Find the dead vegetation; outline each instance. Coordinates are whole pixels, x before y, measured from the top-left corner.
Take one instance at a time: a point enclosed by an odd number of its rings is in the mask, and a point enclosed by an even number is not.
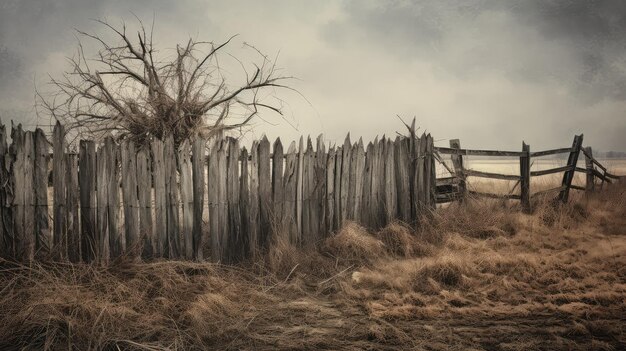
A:
[[[318,250],[303,251],[284,245],[276,245],[269,254],[237,267],[185,262],[117,263],[107,269],[90,265],[46,264],[27,266],[2,261],[0,277],[0,349],[103,350],[316,349],[518,350],[523,349],[616,350],[625,348],[624,319],[626,312],[626,197],[624,188],[614,187],[605,192],[575,199],[569,204],[555,209],[549,203],[537,204],[535,214],[522,215],[514,205],[496,201],[474,201],[441,209],[415,233],[398,223],[372,234],[355,224],[347,224],[339,233],[320,244]]]
[[[124,22],[117,25],[97,19],[105,33],[89,33],[77,30],[78,41],[76,55],[67,59],[69,68],[61,77],[52,77],[46,89],[37,93],[37,106],[46,114],[65,125],[74,134],[99,140],[111,135],[119,139],[127,139],[144,144],[154,137],[161,139],[171,135],[177,145],[197,135],[208,137],[226,131],[243,131],[261,111],[272,112],[282,116],[283,100],[276,96],[276,90],[285,89],[295,91],[286,85],[291,77],[283,75],[274,58],[269,57],[250,44],[243,43],[255,56],[254,62],[245,62],[228,50],[235,36],[219,43],[198,40],[190,37],[186,43],[179,44],[173,49],[162,48],[153,42],[154,23],[147,28],[138,18],[136,31],[130,30]],[[84,50],[95,45],[96,51]],[[84,46],[82,40],[91,44]]]

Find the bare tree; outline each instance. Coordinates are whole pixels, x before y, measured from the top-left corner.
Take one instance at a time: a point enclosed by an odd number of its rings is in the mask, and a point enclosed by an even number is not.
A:
[[[248,125],[261,109],[266,109],[282,115],[282,101],[277,98],[266,101],[274,96],[276,88],[292,89],[282,83],[292,77],[280,76],[274,62],[251,45],[244,44],[260,58],[259,62],[246,65],[234,56],[228,54],[241,68],[245,81],[235,85],[227,78],[218,58],[218,54],[226,54],[225,49],[234,37],[218,44],[190,39],[183,45],[176,45],[175,55],[165,55],[153,46],[153,25],[148,33],[142,22],[134,40],[127,32],[125,22],[116,27],[104,21],[97,21],[112,33],[115,40],[106,40],[101,36],[80,31],[77,54],[68,60],[71,68],[59,78],[50,77],[53,90],[50,94],[39,94],[39,104],[52,116],[66,125],[67,129],[77,131],[79,135],[100,138],[105,135],[114,135],[119,138],[131,138],[138,142],[143,142],[152,136],[160,138],[172,134],[177,144],[195,134],[209,136],[214,133],[235,129]],[[100,49],[94,57],[86,57],[81,40],[86,38],[94,41]]]

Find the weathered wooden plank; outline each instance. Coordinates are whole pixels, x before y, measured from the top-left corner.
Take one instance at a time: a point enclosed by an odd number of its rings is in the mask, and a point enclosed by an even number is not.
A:
[[[326,152],[324,142],[324,138],[322,134],[317,137],[316,144],[316,149],[314,157],[314,196],[312,202],[314,206],[313,221],[313,230],[315,243],[319,242],[327,231],[324,218],[325,211],[326,179]]]
[[[137,173],[137,160],[135,144],[131,141],[126,141],[120,146],[122,177],[122,194],[124,217],[124,228],[126,249],[131,256],[137,256],[142,252],[140,238],[140,222]]]
[[[164,157],[163,155],[165,174],[166,209],[167,215],[167,244],[166,253],[168,258],[179,258],[181,255],[181,245],[179,209],[179,193],[177,183],[177,171],[175,147],[173,136],[166,136],[164,143]]]
[[[432,217],[433,214],[436,209],[436,173],[435,158],[434,143],[434,139],[432,135],[428,134],[427,156],[429,173],[428,174],[428,200],[429,210],[428,214]]]
[[[467,191],[466,182],[466,175],[464,167],[464,161],[462,155],[452,154],[451,158],[453,165],[454,171],[454,175],[458,178],[459,182],[458,188],[459,186],[460,200]],[[448,142],[450,143],[450,148],[457,150],[461,148],[460,139],[452,139]]]
[[[611,178],[617,180],[623,180],[624,178],[624,176],[615,175],[606,171],[605,170],[605,175],[607,178]]]
[[[349,197],[350,181],[351,157],[351,149],[352,151],[349,132],[345,139],[344,144],[342,148],[342,163],[341,174],[340,193],[340,197],[341,201],[339,211],[340,209],[340,219],[339,223],[340,227],[343,226],[344,222],[349,219],[349,212],[348,201]]]
[[[244,258],[243,250],[243,246],[241,222],[240,195],[239,161],[240,151],[238,140],[234,138],[229,138],[228,158],[227,183],[229,233],[227,240],[228,254],[228,262],[233,263],[238,262]]]
[[[53,236],[54,250],[60,260],[65,260],[67,257],[67,222],[66,217],[67,213],[66,208],[66,189],[65,154],[66,150],[65,137],[65,130],[58,120],[53,129],[53,222]]]
[[[437,185],[436,188],[436,194],[439,195],[448,195],[452,193],[455,193],[458,197],[458,189],[455,185],[451,183],[452,184]]]
[[[335,157],[334,184],[334,201],[333,230],[339,230],[341,227],[341,177],[343,158],[343,149],[340,145],[337,149],[335,153]]]
[[[307,147],[304,154],[303,169],[303,190],[302,225],[302,243],[304,247],[309,246],[315,241],[312,237],[313,233],[313,222],[315,218],[313,214],[314,208],[312,201],[314,186],[314,168],[313,170],[314,162],[314,155],[312,143],[309,136],[307,139]]]
[[[569,153],[573,151],[571,147],[567,148],[562,148],[547,150],[543,151],[533,152],[530,155],[530,157],[538,157],[550,155],[565,153]]]
[[[458,178],[454,177],[445,177],[443,178],[437,178],[436,181],[436,185],[439,186],[445,186],[449,185],[454,186],[458,186],[459,180],[458,182]]]
[[[79,190],[78,167],[78,155],[74,153],[66,155],[66,176],[67,184],[66,188],[67,192],[66,199],[67,197],[67,229],[68,251],[68,259],[72,262],[79,262],[81,259],[81,245],[79,211]],[[46,166],[45,178],[47,181],[47,168]],[[45,221],[47,222],[47,213],[43,213],[46,217]],[[47,210],[47,206],[45,206],[46,212]],[[45,190],[47,193],[47,186]]]
[[[334,225],[333,221],[334,215],[334,207],[335,189],[334,185],[335,175],[335,151],[334,147],[331,147],[326,158],[326,204],[325,211],[326,231],[325,235],[331,234],[329,233],[334,230]]]
[[[383,137],[379,142],[378,138],[375,138],[374,143],[374,157],[372,163],[372,181],[371,185],[373,202],[371,201],[373,217],[374,221],[372,227],[374,229],[382,228],[385,224],[385,211],[384,207],[385,203],[383,191],[384,185],[384,161],[383,159],[385,138]]]
[[[156,236],[154,230],[152,215],[152,187],[152,171],[150,153],[148,147],[142,147],[137,153],[136,157],[137,177],[139,212],[139,233],[142,244],[142,257],[146,258],[150,258],[154,256],[156,252]]]
[[[220,225],[219,227],[219,185],[220,181],[219,170],[219,158],[218,154],[220,145],[218,143],[214,143],[210,149],[208,164],[208,177],[207,182],[208,186],[207,193],[208,202],[209,222],[210,243],[211,249],[211,260],[214,262],[219,262],[221,258]]]
[[[363,145],[363,141],[361,137],[353,150],[355,157],[353,161],[351,161],[351,168],[354,168],[356,176],[354,179],[354,186],[355,190],[354,199],[354,219],[357,223],[361,222],[363,190],[363,175],[365,164],[365,151]]]
[[[108,226],[110,245],[110,252],[112,257],[116,258],[125,253],[125,237],[120,231],[119,221],[120,211],[119,197],[120,185],[119,163],[120,159],[120,151],[118,146],[112,138],[109,137],[105,139],[105,146],[107,161],[107,198]]]
[[[181,231],[182,238],[181,247],[181,256],[188,260],[194,259],[193,236],[193,207],[194,209],[193,179],[191,157],[191,146],[187,138],[179,145],[177,159],[179,176],[180,192],[180,201],[182,206]]]
[[[299,142],[297,163],[296,194],[296,212],[297,234],[297,243],[300,244],[302,243],[303,229],[303,206],[304,174],[304,149],[303,138],[301,135]]]
[[[97,208],[96,197],[96,174],[97,174],[95,142],[87,140],[81,140],[79,144],[79,176],[81,227],[81,252],[83,262],[93,262],[98,256],[99,250],[97,236],[97,231],[96,212]]]
[[[404,138],[397,137],[394,143],[394,155],[396,179],[396,189],[398,204],[398,219],[405,223],[409,223],[411,218],[411,206],[410,189],[409,168],[410,164],[407,145]]]
[[[531,209],[530,200],[530,179],[531,175],[530,166],[530,146],[523,142],[522,145],[522,150],[525,154],[525,156],[520,157],[520,193],[521,205],[524,212],[530,213]]]
[[[415,156],[416,160],[415,197],[415,216],[413,220],[417,221],[425,214],[426,210],[427,188],[426,179],[427,176],[426,171],[426,162],[425,157],[427,144],[426,135],[424,133],[416,142],[416,152]]]
[[[35,249],[38,254],[47,255],[52,247],[52,235],[49,224],[48,193],[49,151],[49,143],[41,129],[37,128],[34,135],[35,158],[34,163],[34,180],[35,202],[35,217],[34,221],[35,227]],[[78,194],[78,183],[72,190],[74,194]]]
[[[600,178],[602,181],[600,189],[602,189],[604,182],[611,183],[611,181],[607,176],[606,178],[606,173],[602,172],[599,171],[594,169],[593,172],[594,176]]]
[[[361,205],[361,224],[367,227],[371,227],[373,222],[372,217],[372,190],[371,186],[372,182],[372,166],[374,151],[374,146],[371,142],[367,144],[365,164],[363,174],[363,185]]]
[[[592,160],[593,156],[592,147],[587,147],[583,149],[585,157],[586,184],[586,192],[593,192],[595,187],[595,180],[593,175],[594,165]]]
[[[96,170],[97,208],[97,223],[96,240],[98,247],[97,253],[99,263],[105,265],[109,262],[110,256],[108,209],[108,203],[109,199],[108,195],[109,171],[108,173],[109,161],[107,155],[107,148],[105,145],[101,145],[98,150],[96,156],[97,166]]]
[[[347,202],[346,217],[345,219],[354,221],[357,218],[356,213],[356,197],[357,177],[361,177],[361,174],[357,174],[357,167],[356,167],[358,148],[356,143],[353,145],[349,145],[348,148],[349,151],[348,156],[350,160],[350,166],[348,172],[348,185]]]
[[[386,224],[390,223],[398,217],[397,206],[397,201],[398,199],[396,191],[396,183],[394,161],[395,157],[393,141],[387,139],[385,146],[385,155],[383,159],[384,167],[384,183],[385,185],[383,191],[385,203]]]
[[[228,214],[229,207],[228,206],[228,187],[227,183],[228,171],[227,155],[228,151],[228,140],[222,140],[220,144],[221,144],[217,154],[218,166],[218,221],[219,225],[218,230],[218,243],[219,245],[217,249],[219,254],[218,259],[219,262],[227,262],[229,225]]]
[[[487,150],[482,150],[460,149],[440,147],[436,147],[434,150],[442,154],[458,155],[471,156],[492,156],[501,157],[505,156],[518,157],[523,153],[516,151],[509,151]]]
[[[486,172],[465,168],[462,173],[467,177],[471,176],[474,177],[488,178],[492,179],[507,180],[520,180],[520,176],[516,175],[505,174],[497,173]],[[464,177],[460,182],[464,182],[465,181]]]
[[[426,215],[430,213],[430,183],[431,161],[432,160],[430,151],[430,147],[431,139],[429,134],[424,133],[420,139],[421,153],[421,157],[420,157],[423,161],[423,192],[421,193],[422,197],[423,205],[423,210],[421,216]]]
[[[248,224],[248,243],[249,247],[248,250],[251,256],[255,257],[259,248],[260,213],[259,204],[259,161],[258,142],[254,141],[251,147],[250,171],[249,174],[250,178],[249,183],[249,201]]]
[[[409,169],[410,185],[411,211],[411,219],[409,224],[413,225],[417,218],[419,202],[418,195],[419,195],[418,182],[418,175],[417,173],[419,156],[419,141],[416,133],[415,124],[415,117],[409,129],[409,148],[408,152],[410,163]]]
[[[380,164],[379,159],[380,154],[378,137],[376,137],[372,144],[371,160],[370,179],[369,218],[370,216],[368,227],[372,229],[379,229],[381,215],[380,211],[379,187],[380,179],[379,181],[380,172],[379,168]]]
[[[24,151],[25,136],[20,123],[16,128],[12,124],[11,139],[12,137],[11,153],[14,159],[11,177],[14,192],[12,200],[13,214],[12,222],[14,231],[12,237],[9,237],[10,243],[11,255],[16,259],[22,259],[24,250],[24,242],[25,230],[24,226],[25,206],[25,194],[23,190],[25,186],[25,179],[24,175],[25,167],[25,149]]]
[[[240,251],[243,258],[250,258],[249,241],[249,212],[250,200],[249,181],[250,177],[249,172],[249,163],[247,150],[244,146],[241,150],[241,173],[239,187],[239,203],[241,223],[241,234]]]
[[[565,165],[567,166],[563,166],[549,169],[534,171],[530,171],[530,176],[534,177],[537,176],[541,176],[555,173],[571,171],[572,170],[576,168],[569,165]]]
[[[35,150],[33,131],[27,131],[24,135],[24,164],[22,177],[24,177],[24,212],[23,235],[20,240],[22,249],[20,257],[25,262],[34,260],[36,238],[35,237],[35,207],[36,203],[34,187]]]
[[[154,239],[156,243],[155,248],[155,256],[160,257],[166,256],[167,240],[167,217],[166,200],[167,196],[166,189],[166,171],[164,161],[164,144],[162,140],[156,138],[151,142],[152,158],[153,165],[152,165],[154,184],[154,231],[155,235]]]
[[[283,213],[284,197],[283,174],[283,147],[279,137],[273,144],[272,167],[271,181],[272,197],[271,219],[275,232],[273,236],[280,235],[284,232]]]
[[[298,171],[297,172],[298,163],[295,142],[292,142],[289,147],[285,156],[285,166],[283,182],[284,186],[283,195],[285,200],[283,208],[284,228],[284,232],[281,237],[283,241],[296,245],[298,242],[298,229],[296,219],[296,206],[297,196],[296,191]]]
[[[422,145],[424,145],[423,138],[417,138],[417,134],[413,143],[413,150],[409,150],[410,152],[409,156],[411,159],[411,167],[413,168],[411,173],[413,177],[411,180],[411,224],[415,224],[421,216],[423,210],[424,196],[424,158]]]
[[[265,135],[260,142],[258,147],[259,159],[259,204],[260,222],[259,241],[260,249],[264,250],[268,248],[272,228],[271,223],[271,210],[272,202],[271,198],[272,194],[271,187],[270,148],[270,143]]]
[[[14,191],[12,175],[10,173],[13,160],[7,144],[7,136],[6,127],[0,120],[0,257],[8,258],[12,256],[13,233],[12,204]]]
[[[205,176],[206,164],[204,160],[206,142],[203,137],[197,136],[194,140],[192,146],[192,179],[193,185],[193,226],[192,230],[193,246],[193,259],[199,261],[203,260],[203,249],[205,236],[203,230],[203,208],[205,188]]]
[[[606,167],[604,166],[598,161],[594,158],[592,154],[587,154],[587,151],[583,148],[579,151],[582,151],[585,156],[591,159],[591,161],[603,171],[607,171]]]

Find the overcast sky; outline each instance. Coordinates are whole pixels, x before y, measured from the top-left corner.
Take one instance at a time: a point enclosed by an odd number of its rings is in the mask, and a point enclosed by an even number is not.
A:
[[[236,53],[246,41],[272,56],[280,51],[279,64],[285,74],[299,77],[293,84],[306,98],[287,92],[278,94],[286,100],[287,123],[271,116],[263,116],[276,125],[268,125],[259,120],[255,133],[292,140],[301,134],[324,134],[328,140],[341,141],[347,132],[370,141],[375,135],[392,135],[404,129],[395,115],[409,119],[415,116],[421,129],[431,132],[440,145],[446,145],[449,138],[460,138],[464,147],[520,149],[523,139],[535,149],[570,145],[574,133],[585,133],[585,144],[604,150],[626,150],[626,1],[558,0],[505,1],[501,0],[361,1],[311,1],[113,0],[1,0],[0,5],[0,115],[5,123],[11,118],[29,125],[50,123],[46,118],[36,119],[33,107],[35,87],[45,84],[48,74],[56,76],[68,67],[65,60],[76,48],[75,28],[96,32],[103,29],[90,19],[134,22],[133,13],[146,22],[155,17],[155,42],[159,48],[171,48],[191,36],[199,40],[222,41],[234,34],[239,34],[232,48]]]

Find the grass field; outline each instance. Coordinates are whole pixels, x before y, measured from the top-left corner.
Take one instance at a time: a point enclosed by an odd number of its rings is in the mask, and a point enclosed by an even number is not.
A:
[[[352,223],[314,249],[304,251],[278,244],[268,254],[234,268],[206,263],[170,262],[133,263],[121,260],[106,268],[86,265],[54,264],[19,265],[8,262],[0,263],[0,349],[55,350],[207,350],[343,349],[352,350],[617,350],[626,348],[626,187],[614,186],[607,191],[587,196],[576,192],[568,205],[554,208],[548,202],[535,204],[534,214],[522,214],[515,203],[475,200],[442,208],[413,233],[398,223],[372,234]]]

